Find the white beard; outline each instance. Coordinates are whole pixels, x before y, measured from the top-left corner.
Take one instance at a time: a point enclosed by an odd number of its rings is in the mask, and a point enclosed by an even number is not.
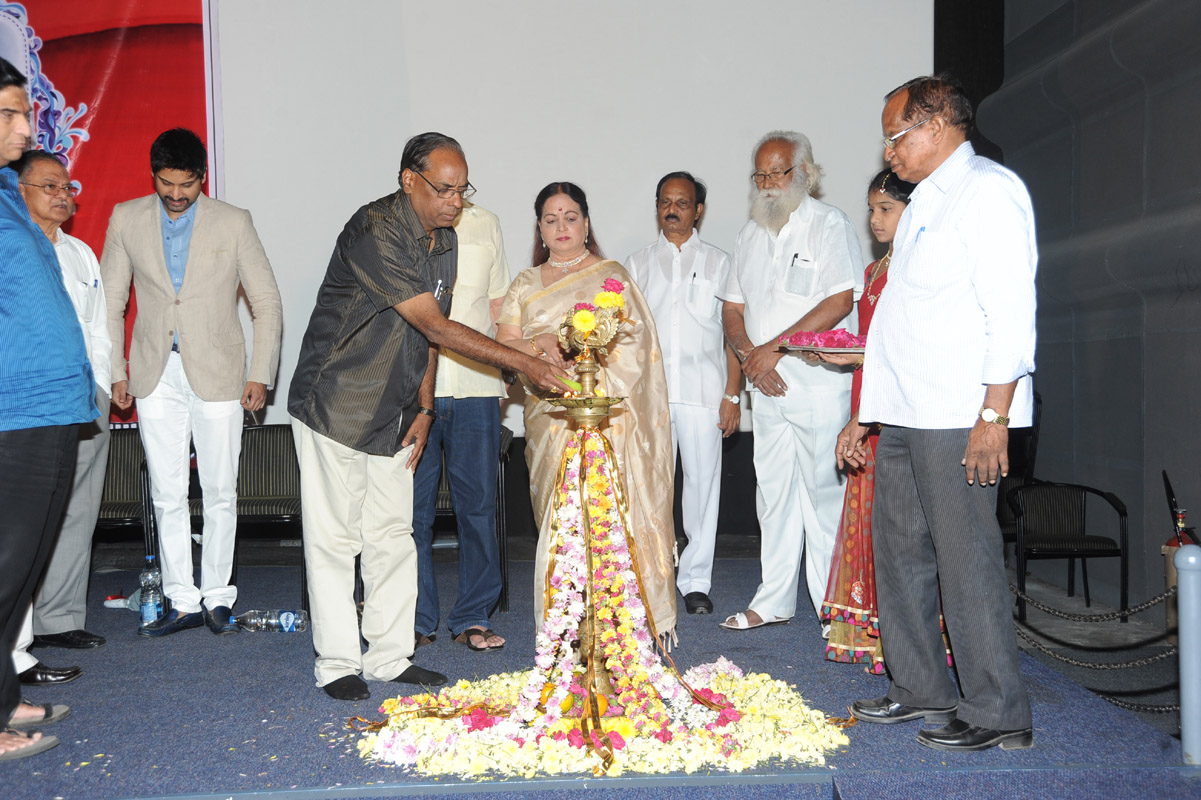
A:
[[[786,187],[761,190],[752,190],[750,216],[753,221],[776,234],[784,227],[793,211],[798,208],[808,193],[795,182]]]

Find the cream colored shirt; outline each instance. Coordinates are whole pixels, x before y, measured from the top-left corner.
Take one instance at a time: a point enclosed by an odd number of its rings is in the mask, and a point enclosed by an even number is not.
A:
[[[490,337],[494,334],[489,301],[505,297],[510,282],[510,275],[498,218],[491,212],[478,206],[465,204],[454,226],[458,239],[457,274],[452,296],[449,318]],[[467,358],[453,350],[442,348],[439,355],[436,378],[435,396],[460,398],[477,397],[502,397],[506,395],[505,386],[498,370]]]

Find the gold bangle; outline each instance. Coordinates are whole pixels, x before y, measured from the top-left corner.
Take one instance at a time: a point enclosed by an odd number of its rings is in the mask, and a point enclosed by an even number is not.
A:
[[[530,340],[530,344],[531,348],[536,355],[540,357],[545,355],[545,351],[539,348],[536,342],[536,336],[531,336]]]
[[[864,364],[864,358],[861,356],[859,360],[853,365],[853,369],[861,369]]]

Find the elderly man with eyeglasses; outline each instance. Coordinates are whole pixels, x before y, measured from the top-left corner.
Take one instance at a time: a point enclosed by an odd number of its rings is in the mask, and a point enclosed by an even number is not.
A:
[[[807,588],[817,620],[823,602],[843,498],[841,479],[834,461],[835,440],[843,426],[850,405],[851,372],[780,349],[778,338],[800,331],[822,331],[842,326],[854,331],[853,302],[862,292],[862,257],[854,228],[844,212],[811,196],[821,176],[807,136],[789,131],[774,131],[763,137],[754,150],[750,218],[736,239],[733,267],[721,291],[724,327],[750,385],[761,546],[762,581],[745,611],[729,616],[721,625],[730,630],[744,630],[789,621],[796,609],[802,551],[805,555]]]
[[[434,422],[438,345],[477,362],[524,372],[538,387],[562,391],[565,372],[533,356],[513,350],[448,317],[457,271],[458,239],[453,227],[466,199],[474,193],[461,145],[448,135],[432,132],[416,135],[403,148],[398,191],[360,208],[343,229],[318,292],[290,389],[288,406],[300,463],[305,553],[318,685],[332,698],[351,701],[369,698],[368,679],[431,686],[446,683],[445,675],[412,664],[418,572],[413,530],[414,474]],[[353,594],[355,559],[360,556],[365,595],[360,630],[369,647],[363,653]]]
[[[1024,749],[1033,745],[1030,703],[1020,676],[1000,530],[996,518],[997,482],[1007,471],[1008,427],[1032,424],[1037,252],[1033,206],[1021,178],[1002,166],[975,154],[969,141],[974,111],[961,86],[945,75],[913,79],[887,95],[882,117],[885,158],[898,178],[918,184],[895,235],[889,287],[876,309],[864,365],[863,386],[857,423],[884,424],[876,450],[876,494],[872,520],[881,639],[891,682],[885,697],[854,701],[852,714],[863,721],[889,724],[921,719],[946,725],[917,732],[918,743],[940,750]],[[867,428],[856,423],[839,436],[838,459],[862,464]],[[958,684],[948,674],[937,617],[939,603],[953,647]]]
[[[29,151],[15,164],[21,193],[32,219],[53,245],[67,295],[71,300],[95,379],[95,402],[102,412],[94,421],[78,426],[78,452],[64,519],[33,603],[11,654],[23,685],[54,685],[70,682],[81,674],[80,667],[50,667],[29,653],[29,646],[86,649],[104,646],[105,638],[85,630],[86,598],[90,568],[92,539],[103,491],[109,445],[109,407],[111,343],[99,263],[89,246],[60,228],[75,212],[73,187],[66,167],[59,158],[45,151]]]

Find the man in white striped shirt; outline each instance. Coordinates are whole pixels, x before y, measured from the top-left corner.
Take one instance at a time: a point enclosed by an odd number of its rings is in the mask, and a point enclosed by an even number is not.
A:
[[[877,306],[867,346],[858,425],[848,425],[838,442],[838,462],[862,463],[863,422],[883,424],[877,450],[873,530],[881,640],[892,683],[885,698],[856,701],[851,713],[867,722],[893,723],[923,718],[945,721],[945,727],[919,731],[917,742],[941,750],[1015,749],[1033,746],[1029,700],[1020,678],[999,527],[995,516],[997,480],[1007,472],[1008,425],[1030,426],[1034,361],[1037,251],[1032,206],[1025,186],[1014,173],[976,154],[967,139],[973,123],[972,105],[952,78],[940,76],[913,79],[888,95],[882,118],[886,159],[897,177],[918,184],[896,232],[888,289]],[[942,609],[959,676],[959,692],[948,673],[938,621],[940,588]]]

